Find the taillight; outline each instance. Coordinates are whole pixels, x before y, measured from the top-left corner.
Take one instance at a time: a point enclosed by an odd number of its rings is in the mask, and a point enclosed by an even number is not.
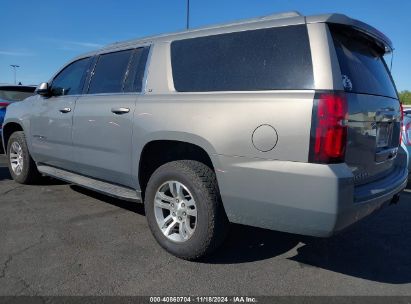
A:
[[[411,146],[411,122],[407,123],[408,124],[403,125],[402,130],[402,135],[404,142],[405,145],[410,146]]]
[[[400,103],[401,118],[400,125],[400,130],[404,132],[400,132],[399,140],[399,144],[401,147],[402,141],[402,134],[400,133],[404,133],[404,137],[406,136],[405,133],[406,133],[405,131],[405,127],[403,123],[404,115],[403,106],[401,102]],[[405,143],[406,145],[410,145],[411,144],[407,144],[407,140],[405,137]]]
[[[344,93],[322,93],[316,100],[314,106],[312,120],[312,128],[310,141],[310,154],[309,156],[310,162],[319,163],[337,163],[344,162],[347,138],[347,129],[348,111],[347,102]]]

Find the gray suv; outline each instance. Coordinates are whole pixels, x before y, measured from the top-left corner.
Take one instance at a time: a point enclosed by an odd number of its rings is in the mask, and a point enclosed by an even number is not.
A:
[[[328,237],[366,216],[387,203],[396,202],[407,181],[407,156],[400,146],[401,112],[397,92],[383,56],[393,49],[391,41],[382,33],[368,25],[339,14],[332,14],[306,17],[294,12],[113,44],[95,52],[82,55],[67,64],[47,82],[37,88],[37,95],[9,107],[3,128],[3,141],[6,147],[11,175],[18,183],[33,183],[42,175],[50,176],[119,198],[144,203],[149,226],[160,245],[173,254],[184,259],[197,259],[210,253],[220,245],[225,236],[230,222],[312,236]]]

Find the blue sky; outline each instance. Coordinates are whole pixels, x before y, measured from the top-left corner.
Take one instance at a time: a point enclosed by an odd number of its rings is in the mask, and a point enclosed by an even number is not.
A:
[[[93,50],[109,43],[155,34],[185,29],[185,14],[186,0],[60,0],[44,0],[40,1],[24,0],[1,0],[0,34],[0,83],[10,83],[14,81],[13,74],[10,64],[18,64],[17,80],[25,84],[35,84],[48,80],[65,62],[82,53]],[[393,40],[395,48],[393,75],[399,90],[411,89],[411,1],[407,0],[346,0],[342,1],[322,0],[282,0],[191,0],[191,26],[195,27],[292,10],[296,10],[306,15],[333,12],[343,13],[366,22],[378,28]]]

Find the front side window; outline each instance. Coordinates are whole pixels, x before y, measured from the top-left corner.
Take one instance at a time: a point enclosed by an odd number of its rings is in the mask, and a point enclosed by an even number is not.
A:
[[[82,93],[85,75],[90,63],[91,57],[87,58],[76,61],[65,68],[55,77],[51,85],[52,96],[74,95]]]
[[[312,62],[307,27],[303,25],[292,26],[254,30],[187,39],[172,42],[171,47],[172,71],[175,89],[181,92],[224,91],[288,90],[312,89],[314,84]]]
[[[126,50],[113,53],[104,54],[99,56],[90,84],[88,94],[108,93],[115,93],[122,92],[124,80],[129,63],[131,54],[132,54],[133,50]]]

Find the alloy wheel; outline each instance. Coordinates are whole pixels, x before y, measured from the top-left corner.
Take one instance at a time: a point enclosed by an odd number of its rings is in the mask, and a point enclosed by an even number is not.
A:
[[[22,172],[24,164],[23,151],[23,150],[21,146],[17,141],[13,142],[10,148],[10,159],[11,167],[15,175],[20,175]]]
[[[175,242],[184,242],[191,238],[195,231],[197,224],[197,206],[194,197],[185,185],[177,181],[167,181],[160,186],[157,191],[154,200],[154,212],[157,223],[164,236]]]

